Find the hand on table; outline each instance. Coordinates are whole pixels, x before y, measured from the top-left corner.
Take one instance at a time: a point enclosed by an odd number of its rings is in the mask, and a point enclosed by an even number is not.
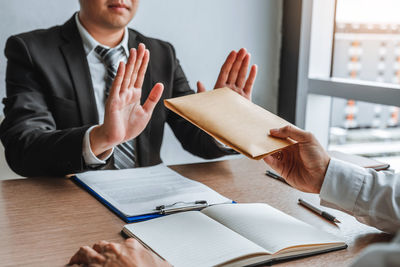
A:
[[[305,192],[315,193],[319,193],[321,188],[330,159],[330,157],[311,133],[302,130],[293,126],[289,125],[279,129],[274,129],[270,131],[270,135],[281,138],[286,138],[288,137],[298,142],[298,143],[271,155],[268,155],[264,160],[267,164],[281,175],[289,184],[298,189]]]
[[[136,239],[131,238],[126,240],[123,244],[103,241],[94,244],[92,248],[88,246],[82,246],[70,260],[69,265],[77,264],[92,267],[98,267],[102,266],[113,267],[121,267],[152,266],[171,266],[169,263],[159,257],[154,253],[139,243]]]
[[[238,52],[232,51],[228,56],[225,62],[221,68],[220,73],[216,82],[214,89],[222,88],[223,87],[227,87],[233,90],[246,98],[251,101],[252,88],[256,77],[257,71],[257,66],[252,64],[249,75],[246,80],[247,70],[249,66],[251,54],[247,52],[246,49],[242,48]],[[198,93],[206,91],[204,86],[199,80],[197,83],[197,91]]]
[[[90,143],[92,151],[96,156],[100,155],[115,146],[126,141],[134,138],[142,132],[150,120],[153,111],[163,92],[163,86],[160,82],[154,86],[143,106],[140,103],[143,82],[149,60],[149,52],[142,43],[140,44],[137,51],[131,48],[129,58],[126,65],[121,61],[119,65],[118,70],[105,105],[105,110],[104,123],[94,128],[90,134]]]

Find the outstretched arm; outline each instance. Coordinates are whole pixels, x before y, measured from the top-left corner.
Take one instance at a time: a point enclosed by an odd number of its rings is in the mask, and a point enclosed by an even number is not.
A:
[[[333,208],[340,209],[354,216],[361,222],[370,225],[387,232],[394,233],[400,228],[400,204],[398,200],[400,196],[400,175],[389,172],[378,172],[372,169],[367,169],[335,159],[331,159],[312,134],[291,126],[287,126],[280,129],[271,130],[271,135],[282,138],[289,137],[299,142],[298,143],[265,158],[265,162],[282,175],[289,184],[302,191],[320,194],[321,204]]]

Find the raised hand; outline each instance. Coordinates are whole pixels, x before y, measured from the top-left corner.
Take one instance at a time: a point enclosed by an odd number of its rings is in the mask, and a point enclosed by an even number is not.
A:
[[[321,188],[330,159],[329,155],[327,153],[312,134],[299,129],[293,126],[286,126],[282,128],[270,130],[270,135],[281,138],[290,138],[297,141],[298,143],[271,155],[267,156],[264,160],[267,164],[280,174],[289,184],[298,189],[305,192],[315,193],[319,193]]]
[[[149,51],[145,48],[144,44],[140,44],[137,51],[133,49],[130,50],[130,55],[126,65],[122,61],[120,64],[105,106],[105,110],[104,123],[91,131],[90,136],[90,143],[93,153],[98,156],[115,146],[126,141],[134,138],[142,132],[150,120],[152,113],[163,92],[163,86],[160,82],[154,86],[143,106],[140,103],[143,82],[149,59]]]
[[[247,72],[250,62],[251,55],[246,51],[247,50],[243,48],[238,51],[231,51],[222,67],[214,88],[215,89],[224,87],[228,87],[235,91],[246,98],[251,101],[251,97],[254,81],[256,77],[257,71],[257,65],[252,65],[250,71],[248,78],[247,76]],[[203,84],[199,80],[197,83],[197,93],[203,92],[206,90]]]
[[[101,241],[93,245],[93,247],[83,246],[76,252],[70,260],[69,265],[77,264],[92,267],[116,267],[120,266],[131,267],[142,266],[140,267],[152,266],[171,266],[169,263],[159,257],[154,253],[140,244],[137,240],[131,238],[122,243],[116,243],[104,241]]]

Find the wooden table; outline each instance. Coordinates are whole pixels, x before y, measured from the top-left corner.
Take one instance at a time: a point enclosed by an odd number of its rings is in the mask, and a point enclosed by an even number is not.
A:
[[[21,180],[8,180],[0,182],[0,266],[64,266],[81,245],[91,245],[100,240],[123,241],[120,231],[125,223],[89,194],[67,178],[30,178]],[[388,242],[392,237],[360,223],[350,216],[337,210],[325,209],[335,215],[342,222],[338,227],[297,204],[297,199],[301,197],[315,204],[320,203],[317,195],[302,193],[281,182],[265,176],[266,165],[262,162],[244,159],[217,162],[171,166],[175,170],[187,177],[201,182],[214,189],[225,196],[239,202],[265,202],[297,218],[328,232],[344,237],[348,245],[348,249],[305,258],[279,264],[279,266],[330,266],[348,266],[364,247],[375,242]]]

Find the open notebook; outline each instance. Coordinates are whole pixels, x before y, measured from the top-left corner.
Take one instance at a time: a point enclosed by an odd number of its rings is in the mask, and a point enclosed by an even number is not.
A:
[[[201,211],[191,211],[170,215],[144,222],[125,225],[122,231],[127,235],[136,238],[174,266],[242,266],[263,263],[309,255],[346,248],[347,246],[341,239],[331,234],[327,233],[294,218],[266,204],[224,204],[207,207]]]
[[[246,99],[235,92],[228,88],[219,88],[211,91],[195,94],[164,100],[165,106],[203,130],[224,144],[245,155],[253,159],[262,159],[267,155],[295,143],[291,140],[275,138],[269,135],[270,128],[279,128],[290,124],[290,123],[257,105]]]

